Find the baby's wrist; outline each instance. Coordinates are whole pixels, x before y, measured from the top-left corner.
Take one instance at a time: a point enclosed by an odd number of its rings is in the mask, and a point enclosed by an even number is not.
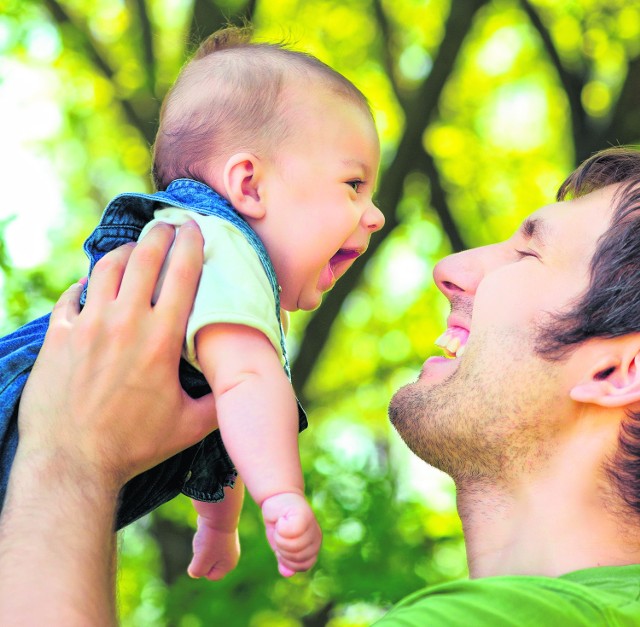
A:
[[[303,489],[293,488],[290,490],[276,492],[265,497],[261,500],[259,504],[262,508],[269,500],[283,498],[300,498],[306,501],[306,499]]]
[[[217,534],[230,535],[234,535],[238,533],[238,526],[230,526],[218,523],[214,520],[199,517],[200,519],[199,523],[207,528],[210,532],[214,532]]]

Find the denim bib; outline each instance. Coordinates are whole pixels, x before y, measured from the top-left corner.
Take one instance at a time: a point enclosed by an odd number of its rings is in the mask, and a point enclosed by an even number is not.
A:
[[[273,291],[275,302],[274,314],[278,321],[286,374],[291,379],[280,315],[280,300],[276,275],[264,245],[247,223],[224,198],[203,183],[188,179],[179,179],[172,182],[165,191],[152,194],[130,193],[117,196],[105,209],[99,224],[83,245],[90,262],[90,272],[103,255],[127,242],[136,241],[143,227],[151,220],[156,209],[168,205],[222,218],[235,226],[245,237],[260,260]],[[124,486],[117,518],[117,528],[121,528],[181,493],[198,500],[213,502],[223,499],[223,488],[234,483],[236,473],[217,429],[197,444],[134,478]],[[23,326],[11,334],[0,339],[0,505],[4,500],[9,474],[18,443],[17,416],[19,399],[44,339],[50,317],[46,315]],[[202,374],[182,358],[179,371],[181,384],[191,397],[197,398],[210,392],[210,388]],[[298,402],[299,429],[303,430],[308,425],[305,413]],[[84,304],[87,290],[80,300]]]

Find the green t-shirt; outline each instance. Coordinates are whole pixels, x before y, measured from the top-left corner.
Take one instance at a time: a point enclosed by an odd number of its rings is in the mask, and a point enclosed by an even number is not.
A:
[[[572,572],[557,578],[525,576],[504,576],[447,583],[417,592],[404,599],[376,623],[376,627],[551,627],[640,627],[640,564],[615,567],[599,567]]]

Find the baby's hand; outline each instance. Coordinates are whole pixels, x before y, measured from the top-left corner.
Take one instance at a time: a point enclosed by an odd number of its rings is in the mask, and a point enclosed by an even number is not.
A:
[[[322,533],[313,512],[303,496],[297,493],[281,493],[268,498],[262,503],[262,512],[266,527],[266,532],[269,543],[276,555],[278,562],[278,571],[285,577],[289,577],[297,572],[309,570],[315,563],[322,539]]]
[[[239,537],[237,528],[231,531],[218,529],[214,526],[214,522],[202,516],[198,516],[197,529],[193,541],[193,557],[187,569],[189,576],[194,578],[205,577],[210,580],[214,581],[222,579],[225,575],[234,569],[239,561],[240,551]]]

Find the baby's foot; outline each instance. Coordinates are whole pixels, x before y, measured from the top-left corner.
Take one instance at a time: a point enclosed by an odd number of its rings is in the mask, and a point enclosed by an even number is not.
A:
[[[198,527],[193,540],[193,557],[187,569],[189,576],[195,578],[204,577],[213,581],[219,580],[235,568],[239,560],[240,548],[238,533],[237,529],[230,531],[223,531],[210,526],[210,522],[199,515],[198,520]]]
[[[322,534],[312,510],[302,495],[293,492],[278,494],[268,498],[262,503],[262,511],[268,540],[277,557],[279,573],[288,578],[297,572],[309,570],[315,563],[322,539]]]

